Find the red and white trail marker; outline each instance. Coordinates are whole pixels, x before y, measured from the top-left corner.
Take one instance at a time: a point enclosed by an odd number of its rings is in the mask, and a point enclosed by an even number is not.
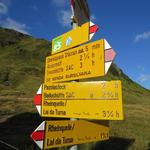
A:
[[[38,146],[42,149],[43,148],[43,144],[45,132],[45,121],[41,123],[37,128],[31,135],[31,137]]]
[[[42,100],[42,85],[41,85],[36,94],[34,98],[34,103],[37,109],[39,114],[41,114],[41,110]]]
[[[90,21],[90,30],[89,28],[90,32],[89,31],[90,35],[90,40],[93,38],[94,34],[98,31],[99,27],[99,26],[94,24],[94,23]]]
[[[112,48],[108,42],[107,42],[105,38],[104,40],[105,54],[105,73],[106,75],[108,71],[116,55],[116,53]]]
[[[31,137],[38,146],[42,149],[46,149],[60,147],[68,146],[76,144],[80,144],[89,142],[98,141],[108,140],[109,138],[109,125],[108,121],[104,121],[90,122],[82,120],[71,121],[69,120],[63,120],[59,121],[46,121],[42,122],[39,126],[31,135]]]

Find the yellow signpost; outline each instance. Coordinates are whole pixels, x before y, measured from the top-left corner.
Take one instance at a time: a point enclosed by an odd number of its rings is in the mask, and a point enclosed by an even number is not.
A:
[[[53,39],[52,42],[52,54],[54,55],[46,57],[45,72],[45,77],[44,82],[39,89],[34,99],[34,103],[39,113],[43,117],[74,118],[97,119],[93,122],[90,122],[82,120],[78,120],[70,121],[72,120],[60,121],[44,121],[31,135],[31,137],[41,149],[46,149],[58,147],[67,146],[96,141],[100,141],[109,139],[109,131],[108,120],[123,120],[122,95],[122,88],[121,81],[117,80],[113,81],[103,81],[81,82],[64,82],[83,79],[88,79],[106,75],[114,59],[116,54],[107,41],[103,39],[93,42],[87,43],[98,30],[98,26],[91,22],[83,23],[87,20],[82,20],[85,18],[89,19],[89,12],[86,0],[82,2],[71,0],[71,6],[73,14],[72,20],[75,27],[76,23],[80,26]],[[79,13],[79,5],[84,12],[84,15]]]
[[[123,118],[122,105],[122,93],[121,82],[116,80],[117,81],[107,81],[85,82],[76,82],[48,84],[43,84],[42,86],[41,97],[41,102],[40,104],[37,102],[40,99],[35,97],[35,105],[37,104],[41,106],[41,111],[39,111],[40,115],[43,117],[54,117],[75,118],[100,119],[105,120],[122,120]]]
[[[81,26],[69,31],[70,32],[67,32],[57,37],[52,40],[52,54],[57,53],[70,48],[77,46],[90,40],[95,32],[98,30],[98,26],[97,26],[90,22],[88,22],[86,23]]]
[[[104,41],[103,39],[95,42],[90,43],[76,48],[53,55],[46,58],[45,75],[45,83],[54,82],[61,82],[66,81],[79,79],[88,78],[99,76],[104,76],[105,74],[104,50],[105,51],[104,45]]]
[[[68,146],[76,144],[80,144],[90,142],[97,141],[101,141],[109,139],[109,127],[108,122],[104,121],[99,122],[95,123],[82,120],[70,121],[71,120],[67,121],[45,121],[32,133],[31,138],[38,144],[41,149],[47,149],[51,148]]]

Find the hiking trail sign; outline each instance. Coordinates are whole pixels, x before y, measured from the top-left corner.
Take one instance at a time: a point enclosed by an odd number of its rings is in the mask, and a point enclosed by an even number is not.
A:
[[[53,39],[52,42],[52,55],[47,57],[46,58],[44,83],[41,85],[34,98],[34,103],[41,117],[58,118],[73,118],[96,119],[95,121],[74,120],[74,121],[69,120],[53,121],[44,121],[31,135],[31,137],[41,149],[46,149],[85,143],[89,142],[106,140],[109,139],[109,131],[108,120],[123,120],[122,95],[122,88],[121,81],[118,80],[110,81],[75,82],[65,82],[74,80],[85,81],[80,79],[86,79],[90,80],[96,77],[105,76],[107,73],[116,55],[116,53],[105,39],[103,39],[88,43],[97,31],[99,27],[90,21],[90,14],[87,2],[86,0],[81,1],[77,0],[71,0],[71,8],[73,13],[72,22],[75,27],[77,23],[79,26]]]
[[[78,27],[75,29],[73,29],[57,37],[52,40],[52,54],[60,52],[76,46],[80,46],[79,45],[89,41],[90,40],[91,40],[94,35],[97,31],[98,30],[98,26],[96,25],[91,22],[88,22],[82,25],[83,26]]]
[[[84,118],[88,119],[109,120],[122,120],[123,118],[122,105],[122,93],[121,82],[116,80],[117,81],[107,81],[85,82],[72,82],[64,83],[46,84],[46,83],[42,85],[41,86],[37,92],[37,94],[34,99],[34,103],[39,113],[42,117],[49,117],[70,118]]]
[[[99,41],[89,43],[82,46],[77,47],[51,56],[46,57],[45,74],[45,83],[57,82],[61,82],[79,79],[82,79],[95,77],[102,76],[106,75],[114,59],[116,54],[115,52],[104,38],[103,40],[97,40]]]
[[[65,121],[46,121],[42,122],[38,128],[31,134],[31,137],[38,146],[42,149],[46,149],[59,147],[68,146],[76,144],[80,144],[90,142],[97,141],[101,141],[109,139],[109,131],[108,122],[101,121],[100,123],[98,122],[92,122],[81,120],[76,120],[72,121],[68,120],[63,120]]]

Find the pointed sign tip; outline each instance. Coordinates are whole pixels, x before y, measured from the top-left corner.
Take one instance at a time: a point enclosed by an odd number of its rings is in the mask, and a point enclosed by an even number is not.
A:
[[[41,85],[37,92],[37,94],[42,94],[42,85]]]
[[[105,50],[105,62],[112,61],[113,61],[116,55],[116,53],[112,48],[110,49]]]
[[[94,25],[90,26],[90,35],[92,33],[96,33],[98,31],[99,27],[98,25]]]
[[[33,141],[34,140],[33,136],[34,138],[34,133],[33,131],[30,135],[30,137]]]
[[[112,63],[112,61],[110,62],[105,62],[105,75],[106,75]]]
[[[104,39],[104,43],[105,49],[106,50],[111,48],[110,44],[108,43],[106,39]]]
[[[97,32],[99,28],[99,26],[97,25],[95,25],[96,31]]]
[[[90,27],[96,24],[94,24],[94,23],[90,21]]]
[[[35,141],[39,140],[43,140],[44,138],[44,131],[42,131],[38,130],[40,131],[35,131],[31,134],[31,138]]]
[[[42,94],[38,94],[36,95],[35,96],[33,102],[35,105],[41,105],[42,101]]]
[[[115,53],[114,49],[112,49],[113,56],[113,60],[116,56],[116,51]]]
[[[32,132],[32,134],[30,136],[33,141],[42,149],[43,147],[43,142],[45,135],[45,121],[44,121],[34,130],[36,131]]]
[[[89,35],[90,40],[91,40],[95,33],[98,31],[99,27],[100,26],[93,24],[95,23],[90,22]]]
[[[41,85],[36,94],[33,100],[33,102],[37,109],[39,113],[40,114],[41,114],[41,110],[42,100],[42,85]]]
[[[42,139],[36,137],[37,135],[36,134],[38,133],[34,132],[30,135],[30,136],[33,141],[39,146],[39,148],[43,149],[43,142],[44,138]]]

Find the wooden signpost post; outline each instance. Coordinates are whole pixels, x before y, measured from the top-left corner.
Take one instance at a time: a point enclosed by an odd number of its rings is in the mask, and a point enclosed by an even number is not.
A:
[[[87,0],[71,0],[71,5],[72,13],[75,18],[74,18],[76,22],[77,25],[80,26],[85,23],[89,21],[90,19],[90,11],[88,5]]]
[[[67,146],[96,141],[109,140],[109,131],[108,120],[123,120],[122,97],[122,88],[121,81],[117,80],[113,81],[103,81],[81,82],[72,82],[73,80],[88,79],[92,80],[92,78],[106,75],[116,55],[116,53],[105,39],[101,39],[93,42],[87,43],[98,30],[98,26],[94,24],[89,20],[90,14],[86,0],[81,1],[77,0],[71,0],[71,5],[73,16],[73,23],[79,26],[57,37],[52,40],[52,55],[46,58],[44,83],[41,85],[34,98],[34,103],[41,117],[73,118],[96,119],[95,121],[74,120],[44,121],[30,136],[41,149],[46,149]],[[73,148],[77,150],[77,146]]]

